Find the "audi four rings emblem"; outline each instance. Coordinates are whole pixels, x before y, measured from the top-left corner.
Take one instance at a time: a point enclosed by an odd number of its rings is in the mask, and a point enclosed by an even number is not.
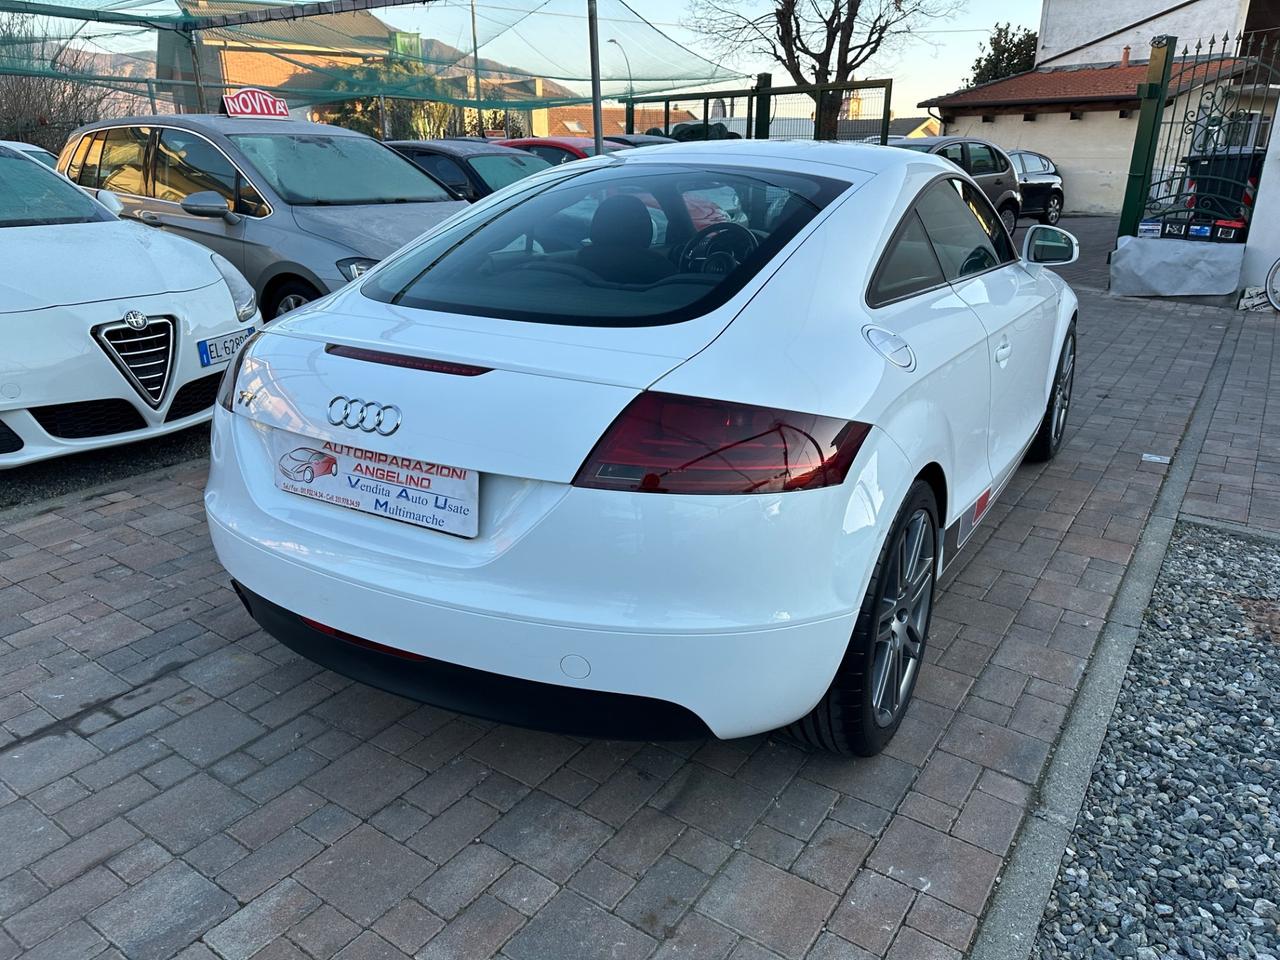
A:
[[[402,414],[400,408],[394,405],[343,396],[335,396],[329,404],[327,418],[332,425],[361,430],[368,433],[377,433],[383,436],[389,436],[395,433],[401,424]]]

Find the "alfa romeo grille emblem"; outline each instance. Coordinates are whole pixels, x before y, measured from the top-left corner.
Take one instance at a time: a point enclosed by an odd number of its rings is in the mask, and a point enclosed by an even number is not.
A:
[[[137,310],[129,310],[124,315],[122,319],[125,324],[130,328],[134,330],[142,330],[147,326],[149,319],[147,315]]]

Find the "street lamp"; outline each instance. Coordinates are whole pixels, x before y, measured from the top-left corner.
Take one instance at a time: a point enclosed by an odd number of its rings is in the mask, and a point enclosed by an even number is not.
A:
[[[625,49],[619,41],[615,38],[609,38],[606,42],[617,46],[623,57],[627,68],[628,76],[628,97],[634,97],[634,88],[632,70]]]

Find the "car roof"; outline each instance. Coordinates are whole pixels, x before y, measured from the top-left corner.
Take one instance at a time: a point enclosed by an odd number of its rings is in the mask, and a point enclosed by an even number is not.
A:
[[[160,115],[139,115],[98,121],[79,128],[78,134],[96,129],[125,126],[168,126],[200,132],[211,132],[223,135],[246,133],[324,133],[336,136],[365,137],[361,133],[332,125],[292,119],[271,119],[240,117],[230,117],[219,114],[164,114]]]
[[[820,164],[873,174],[906,167],[912,164],[929,164],[951,173],[957,171],[954,164],[938,156],[899,148],[866,143],[801,140],[740,140],[694,141],[646,146],[611,155],[612,162],[685,162],[697,165],[713,165],[719,160],[765,168],[784,169],[788,162]]]
[[[0,147],[4,147],[19,152],[26,153],[36,151],[47,153],[52,153],[52,152],[40,146],[22,141],[0,140]]]
[[[395,148],[410,147],[427,148],[434,152],[456,156],[468,156],[514,154],[527,157],[527,152],[495,143],[470,140],[435,139],[433,140],[406,140],[386,141],[387,145]]]
[[[509,144],[534,145],[542,144],[551,145],[566,145],[581,149],[595,146],[594,137],[582,136],[556,136],[554,137],[543,137],[515,138],[503,142]],[[606,150],[612,147],[621,147],[622,145],[606,139],[605,144]]]

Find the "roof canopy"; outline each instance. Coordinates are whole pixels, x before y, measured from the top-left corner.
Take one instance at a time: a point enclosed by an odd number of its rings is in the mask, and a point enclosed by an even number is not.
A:
[[[261,2],[257,0],[0,0],[0,74],[63,77],[140,94],[174,93],[199,85],[216,96],[222,89],[251,85],[273,90],[295,106],[379,95],[493,108],[543,106],[589,101],[590,66],[584,5],[578,0],[351,0]],[[653,92],[737,79],[740,75],[711,62],[674,41],[622,0],[600,0],[601,66],[605,96]]]

